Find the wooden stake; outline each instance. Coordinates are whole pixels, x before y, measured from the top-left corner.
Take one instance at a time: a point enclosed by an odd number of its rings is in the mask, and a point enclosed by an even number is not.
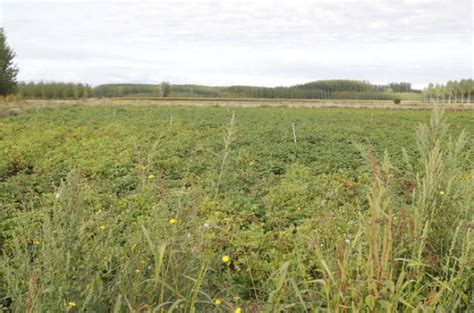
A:
[[[292,123],[292,128],[293,138],[294,144],[297,144],[297,141],[295,127],[295,123]]]

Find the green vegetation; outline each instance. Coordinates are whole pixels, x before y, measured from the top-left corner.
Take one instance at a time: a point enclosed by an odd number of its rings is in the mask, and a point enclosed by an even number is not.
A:
[[[235,312],[285,311],[299,312],[330,311],[394,312],[399,311],[469,311],[474,308],[473,231],[474,143],[462,130],[474,131],[471,112],[446,113],[451,128],[438,111],[431,117],[427,111],[256,108],[248,109],[153,107],[73,107],[36,109],[0,119],[0,302],[14,312],[90,311],[94,312],[163,311]]]
[[[88,98],[93,96],[93,89],[89,85],[70,83],[46,83],[42,82],[38,83],[34,83],[18,83],[18,90],[20,95],[25,98],[36,99],[73,99]]]
[[[133,96],[137,97],[142,96],[151,96],[160,97],[160,89],[158,85],[146,84],[107,84],[105,85],[100,85],[94,88],[94,97],[120,97]]]
[[[159,86],[160,92],[160,96],[163,97],[168,97],[170,92],[170,83],[168,82],[164,82],[164,81],[160,83],[160,88]]]
[[[392,83],[388,85],[374,85],[364,81],[346,80],[324,80],[288,87],[265,87],[243,86],[217,87],[193,85],[170,85],[169,97],[240,98],[308,99],[346,99],[393,100],[398,97],[407,100],[422,100],[422,96],[420,92],[411,89],[410,83]],[[102,85],[95,88],[94,93],[95,97],[138,97],[140,96],[151,97],[160,95],[155,85],[139,84],[120,84],[118,85]]]
[[[75,99],[93,97],[138,97],[213,98],[294,99],[325,99],[358,100],[423,101],[453,103],[471,103],[474,86],[472,79],[463,79],[459,81],[450,81],[445,85],[437,85],[431,84],[421,92],[411,88],[411,83],[392,83],[385,85],[374,85],[364,81],[346,80],[325,80],[287,87],[265,87],[243,86],[217,87],[194,85],[172,85],[167,82],[163,82],[158,85],[148,84],[110,84],[100,85],[93,88],[88,85],[69,83],[20,83],[18,90],[22,97],[33,99]]]
[[[167,82],[163,82],[158,85],[148,84],[112,84],[100,85],[92,89],[88,85],[57,83],[22,83],[19,87],[20,94],[25,98],[48,99],[76,99],[84,97],[173,97],[206,98],[254,98],[277,99],[345,99],[368,100],[393,100],[397,99],[408,100],[423,100],[421,92],[411,89],[410,83],[392,83],[388,85],[374,85],[364,81],[342,80],[324,80],[288,87],[276,87],[272,88],[266,87],[241,86],[219,87],[192,85],[172,85]]]
[[[9,47],[6,41],[6,36],[2,28],[0,28],[0,96],[6,96],[16,92],[16,88],[17,82],[16,78],[18,73],[18,69],[13,62],[15,55],[14,51]]]
[[[454,103],[471,103],[471,97],[474,92],[474,79],[463,79],[459,81],[449,81],[444,85],[435,84],[430,83],[428,87],[423,90],[424,94],[427,99],[431,102],[435,102]]]

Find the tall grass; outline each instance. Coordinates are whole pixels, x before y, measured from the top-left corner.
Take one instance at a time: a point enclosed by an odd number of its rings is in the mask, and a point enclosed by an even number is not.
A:
[[[202,186],[168,190],[160,178],[147,174],[154,149],[138,163],[136,171],[142,183],[138,192],[107,210],[90,207],[91,199],[96,196],[79,169],[70,174],[46,203],[32,212],[19,213],[13,222],[14,226],[8,234],[0,260],[0,296],[5,307],[14,312],[80,311],[97,312],[232,311],[353,312],[435,311],[440,312],[465,311],[474,310],[473,231],[474,173],[462,166],[470,156],[465,152],[466,134],[462,133],[457,139],[451,138],[442,112],[434,110],[430,125],[420,125],[417,132],[418,159],[406,159],[406,168],[394,170],[388,155],[378,162],[368,146],[367,165],[369,178],[367,207],[362,206],[355,211],[314,212],[311,217],[296,225],[279,224],[282,212],[271,213],[265,222],[252,215],[244,226],[234,219],[234,213],[218,196],[206,194]],[[230,156],[235,115],[233,115],[224,141],[223,154],[217,158],[216,191],[224,187],[226,162]],[[289,181],[284,186],[295,194],[301,194],[301,181]],[[332,227],[335,223],[346,225],[340,232]],[[296,169],[295,175],[304,176],[304,169]],[[321,181],[331,179],[331,176],[322,176]]]

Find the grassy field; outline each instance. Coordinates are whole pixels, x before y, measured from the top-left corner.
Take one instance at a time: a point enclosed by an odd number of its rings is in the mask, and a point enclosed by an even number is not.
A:
[[[468,311],[474,309],[473,232],[474,140],[465,133],[474,133],[474,115],[472,111],[439,113],[423,110],[271,108],[136,106],[112,106],[114,99],[77,106],[66,102],[53,105],[37,102],[17,115],[0,117],[0,305],[15,312],[78,311],[97,312],[195,312],[295,312]]]

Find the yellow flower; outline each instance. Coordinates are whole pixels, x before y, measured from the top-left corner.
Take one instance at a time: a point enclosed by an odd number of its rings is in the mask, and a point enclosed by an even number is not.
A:
[[[140,273],[142,271],[139,269],[135,269],[135,270],[136,273]]]
[[[217,300],[216,298],[214,302],[215,304],[216,305],[221,305],[222,303],[222,302],[218,297]]]
[[[169,224],[172,225],[176,224],[176,219],[172,218],[169,220]]]
[[[35,245],[39,245],[40,243],[40,241],[38,240],[34,240],[33,243]]]
[[[442,191],[440,191],[439,193],[440,195],[444,195],[446,194]]]
[[[156,176],[152,174],[151,174],[148,176],[148,180],[149,178],[150,180],[155,178]]]
[[[237,307],[234,312],[235,313],[241,313],[242,311],[243,310],[239,307]]]
[[[229,263],[230,261],[230,257],[228,255],[224,255],[223,257],[222,255],[222,261],[225,263]]]
[[[67,304],[68,309],[69,308],[73,308],[77,306],[77,304],[75,302],[71,301],[70,300]]]
[[[105,230],[106,228],[106,226],[104,225],[100,225],[99,228],[101,231]]]

